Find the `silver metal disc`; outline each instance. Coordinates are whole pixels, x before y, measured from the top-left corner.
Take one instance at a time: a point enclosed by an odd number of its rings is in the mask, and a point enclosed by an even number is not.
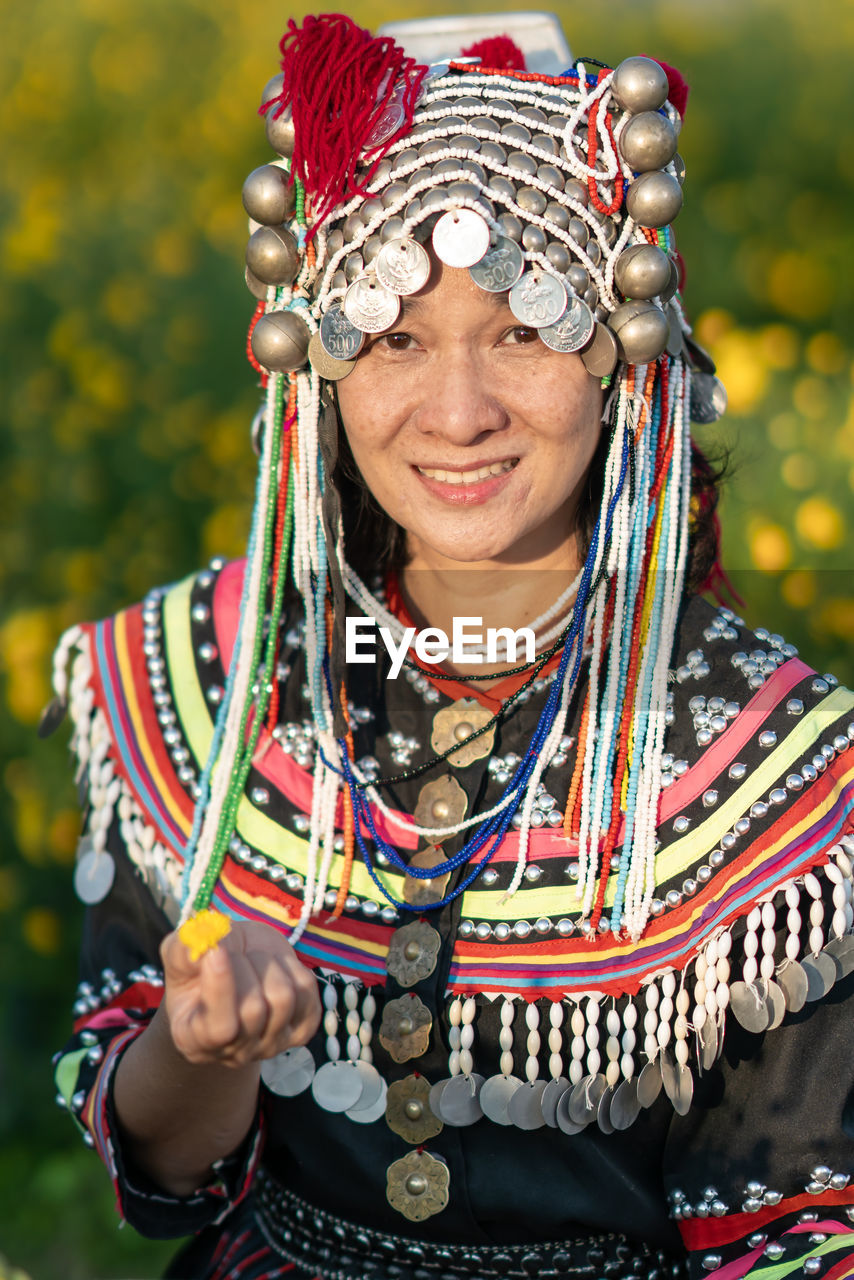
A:
[[[494,1123],[505,1125],[511,1124],[508,1112],[509,1103],[513,1095],[522,1086],[523,1081],[516,1076],[499,1074],[486,1079],[479,1093],[478,1101],[484,1115]]]
[[[849,975],[854,969],[854,937],[844,936],[832,940],[825,949],[825,954],[830,955],[836,968],[837,981]]]
[[[554,325],[561,317],[567,309],[568,299],[564,286],[556,277],[544,272],[538,274],[528,270],[511,289],[509,295],[509,305],[513,314],[522,324],[538,328]]]
[[[637,1078],[623,1080],[616,1088],[611,1103],[610,1119],[614,1129],[622,1131],[628,1129],[637,1118],[642,1108],[638,1095],[638,1083]]]
[[[470,1076],[460,1075],[448,1080],[441,1094],[439,1105],[440,1118],[447,1124],[456,1127],[463,1127],[473,1124],[482,1117],[483,1112],[478,1099],[478,1095],[484,1083],[484,1078],[473,1072]]]
[[[92,905],[102,901],[109,893],[115,879],[115,865],[113,857],[106,850],[99,853],[92,849],[77,859],[73,875],[74,889],[79,899],[84,903]]]
[[[699,1033],[700,1061],[703,1070],[708,1071],[713,1067],[718,1055],[719,1043],[717,1023],[716,1019],[710,1016],[705,1021]]]
[[[638,1100],[643,1108],[648,1108],[655,1102],[662,1088],[662,1076],[659,1062],[657,1058],[645,1065],[638,1079]]]
[[[386,1108],[388,1087],[385,1081],[381,1079],[381,1089],[378,1097],[372,1106],[368,1108],[351,1108],[345,1114],[351,1120],[360,1124],[367,1124],[372,1123],[384,1117]]]
[[[676,1080],[674,1094],[671,1100],[677,1114],[683,1116],[688,1113],[693,1098],[694,1084],[692,1073],[686,1064],[678,1064],[675,1069]]]
[[[776,981],[770,980],[767,984],[767,991],[766,998],[768,1002],[770,1018],[766,1030],[774,1030],[780,1025],[787,1011],[786,995]]]
[[[511,1123],[518,1128],[525,1130],[533,1130],[541,1128],[545,1123],[541,1105],[542,1096],[546,1086],[546,1080],[536,1080],[532,1082],[526,1080],[511,1098],[508,1107],[508,1113]]]
[[[432,1114],[438,1119],[442,1119],[441,1108],[441,1100],[442,1094],[445,1088],[450,1081],[450,1078],[444,1078],[431,1086],[429,1094],[429,1103]]]
[[[665,1093],[672,1103],[677,1094],[678,1084],[678,1075],[677,1066],[667,1050],[662,1050],[659,1056],[659,1063],[663,1086]]]
[[[373,126],[364,143],[363,152],[377,149],[397,132],[405,122],[406,114],[402,102],[394,97],[385,108]]]
[[[580,1132],[587,1127],[588,1121],[577,1123],[572,1120],[569,1113],[569,1105],[573,1091],[571,1087],[560,1096],[556,1110],[557,1127],[565,1134],[571,1136]]]
[[[560,1077],[549,1080],[544,1089],[540,1102],[544,1121],[549,1127],[557,1128],[557,1106],[562,1096],[571,1088],[570,1083],[566,1077]]]
[[[328,1112],[343,1112],[354,1106],[362,1094],[363,1080],[355,1062],[340,1060],[326,1063],[318,1069],[312,1081],[311,1088],[313,1096],[318,1105]]]
[[[583,300],[573,296],[569,300],[566,312],[555,324],[544,326],[539,329],[540,338],[549,347],[557,352],[570,353],[578,351],[588,343],[593,335],[595,322],[592,312]]]
[[[836,967],[832,958],[821,951],[818,955],[806,957],[801,963],[808,980],[807,1003],[820,999],[830,991],[836,980]]]
[[[749,985],[741,981],[734,982],[730,988],[730,1006],[738,1022],[747,1030],[753,1033],[760,1033],[767,1029],[771,1014],[766,998],[766,988],[763,979],[758,979]]]
[[[524,258],[520,247],[516,242],[502,236],[488,250],[480,260],[469,268],[471,277],[479,287],[488,292],[497,293],[509,290],[520,278],[524,270]]]
[[[609,1135],[614,1132],[614,1126],[611,1117],[611,1108],[615,1091],[613,1087],[608,1086],[603,1093],[598,1104],[596,1118],[598,1127],[604,1134]]]
[[[365,333],[354,326],[336,302],[327,310],[321,319],[319,329],[321,342],[328,355],[334,359],[342,361],[353,361],[364,345]]]
[[[583,1077],[573,1088],[568,1105],[569,1118],[576,1124],[586,1124],[595,1119],[600,1099],[608,1085],[603,1073]]]
[[[394,238],[383,245],[373,263],[377,278],[384,287],[397,294],[406,296],[416,293],[428,282],[430,275],[430,261],[427,252],[419,242],[409,237]]]
[[[441,216],[434,229],[432,239],[434,250],[441,261],[450,267],[469,268],[479,261],[488,252],[490,241],[489,227],[483,217],[472,209],[463,208],[450,210]]]
[[[261,1068],[261,1077],[268,1089],[279,1096],[290,1097],[296,1096],[305,1090],[311,1084],[316,1068],[312,1053],[303,1045],[285,1051],[263,1062]]]
[[[309,363],[317,374],[328,381],[337,381],[347,376],[355,366],[355,361],[340,360],[330,356],[323,344],[320,334],[315,332],[309,341],[308,352]]]
[[[790,961],[778,970],[776,976],[776,982],[782,990],[786,1001],[787,1009],[791,1012],[797,1012],[801,1010],[806,1002],[808,989],[808,979],[800,963],[796,961]]]
[[[37,728],[37,735],[43,739],[52,735],[63,721],[67,711],[67,700],[55,695],[43,710]]]
[[[343,310],[346,317],[355,327],[366,333],[377,333],[385,330],[395,323],[400,313],[400,298],[385,288],[372,277],[360,277],[349,286],[344,297]]]
[[[354,1064],[362,1080],[362,1091],[357,1101],[348,1109],[348,1113],[373,1109],[379,1097],[383,1094],[384,1082],[378,1071],[371,1063],[361,1060],[356,1060]]]

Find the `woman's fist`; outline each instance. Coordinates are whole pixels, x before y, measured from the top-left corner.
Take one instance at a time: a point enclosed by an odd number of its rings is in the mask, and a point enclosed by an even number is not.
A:
[[[168,934],[160,946],[165,982],[164,1003],[175,1048],[191,1063],[240,1066],[269,1058],[290,1047],[307,1043],[320,1024],[321,1007],[316,980],[278,930],[264,923],[232,922],[230,933],[195,962],[176,932]]]

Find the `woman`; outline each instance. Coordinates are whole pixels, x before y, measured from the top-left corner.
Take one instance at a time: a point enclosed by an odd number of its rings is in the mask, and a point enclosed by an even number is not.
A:
[[[56,691],[65,699],[65,658],[77,647],[69,694],[90,808],[74,881],[89,910],[75,1036],[56,1065],[59,1093],[111,1169],[123,1216],[148,1235],[196,1235],[173,1265],[172,1276],[426,1276],[851,1274],[854,1191],[849,1192],[852,1034],[842,1011],[852,988],[851,696],[803,665],[790,647],[696,596],[714,561],[712,476],[690,443],[689,413],[709,421],[722,393],[681,315],[672,222],[682,202],[676,141],[687,94],[677,75],[646,58],[549,77],[525,71],[509,41],[488,41],[451,66],[419,66],[398,47],[335,17],[292,24],[282,43],[283,73],[262,98],[268,137],[282,159],[249,175],[243,197],[253,220],[246,279],[259,298],[250,347],[264,384],[258,493],[246,563],[213,566],[106,622],[69,633],[60,647]]]

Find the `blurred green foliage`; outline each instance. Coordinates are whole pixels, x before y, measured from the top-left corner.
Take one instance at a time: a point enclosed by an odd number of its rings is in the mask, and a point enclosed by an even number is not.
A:
[[[0,967],[0,1272],[24,1268],[37,1280],[156,1276],[172,1249],[118,1230],[106,1174],[53,1105],[49,1057],[65,1038],[80,921],[68,882],[78,823],[62,740],[37,743],[33,727],[47,697],[51,650],[61,630],[75,620],[101,615],[190,570],[212,554],[242,551],[255,467],[247,436],[258,393],[242,354],[252,303],[241,282],[245,225],[239,195],[244,175],[268,156],[256,108],[260,89],[274,71],[284,12],[255,0],[31,0],[23,5],[4,0],[0,57],[0,138],[4,159],[0,200],[0,356],[5,415],[0,472],[1,693],[9,714],[3,740]],[[815,665],[852,679],[854,426],[851,349],[854,134],[850,64],[854,42],[854,7],[849,0],[614,0],[607,6],[556,5],[575,52],[615,63],[632,52],[647,52],[679,66],[693,88],[682,145],[689,175],[677,235],[688,266],[686,303],[729,388],[731,413],[702,436],[710,452],[732,451],[736,470],[723,504],[724,562],[747,601],[747,620],[785,633]],[[363,3],[347,10],[364,25],[445,11],[446,5]],[[465,11],[512,10],[512,5],[467,4]]]

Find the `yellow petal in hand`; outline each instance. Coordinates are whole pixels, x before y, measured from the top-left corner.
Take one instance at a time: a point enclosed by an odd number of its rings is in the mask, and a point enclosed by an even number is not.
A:
[[[205,909],[186,920],[179,928],[178,935],[189,951],[191,961],[195,962],[208,951],[216,947],[221,939],[230,932],[231,924],[228,917],[217,911]]]

